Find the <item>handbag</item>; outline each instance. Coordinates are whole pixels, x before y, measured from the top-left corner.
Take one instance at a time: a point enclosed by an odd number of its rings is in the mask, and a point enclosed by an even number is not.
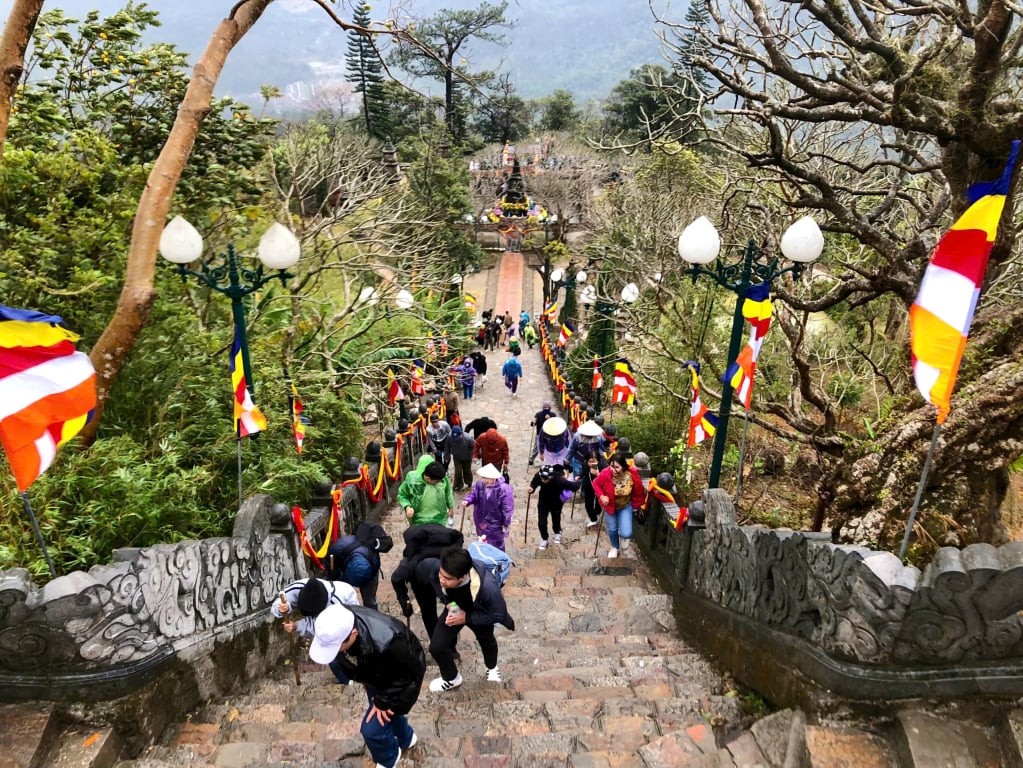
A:
[[[502,476],[506,484],[511,484],[510,476],[507,470],[507,465],[502,465]]]

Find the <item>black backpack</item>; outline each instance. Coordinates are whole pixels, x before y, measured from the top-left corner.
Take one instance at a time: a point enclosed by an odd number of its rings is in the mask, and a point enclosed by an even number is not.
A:
[[[359,544],[367,547],[377,554],[389,552],[393,547],[393,539],[377,521],[364,520],[359,523],[354,532],[355,539]]]

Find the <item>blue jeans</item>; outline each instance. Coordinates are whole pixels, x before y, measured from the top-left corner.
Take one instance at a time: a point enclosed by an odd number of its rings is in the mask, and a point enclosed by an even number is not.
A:
[[[328,664],[329,667],[340,684],[346,685],[351,681],[337,662],[337,658],[336,658]]]
[[[630,504],[612,515],[605,512],[605,521],[609,538],[613,548],[619,548],[620,538],[631,539],[633,534],[633,508]]]
[[[464,381],[462,385],[463,391],[463,399],[472,399],[474,390],[475,382],[469,383],[464,383]]]
[[[373,705],[373,691],[368,689],[369,705],[362,719],[361,733],[373,759],[376,763],[386,766],[394,766],[398,759],[399,747],[403,750],[407,750],[413,735],[413,729],[409,724],[405,715],[393,715],[388,723],[381,726],[375,717],[366,719]]]

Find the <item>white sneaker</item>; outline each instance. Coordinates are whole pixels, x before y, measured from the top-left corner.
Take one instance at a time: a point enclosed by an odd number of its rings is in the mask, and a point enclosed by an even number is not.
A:
[[[397,757],[394,764],[391,766],[386,766],[380,763],[375,764],[376,768],[396,768],[397,765],[401,758],[402,751],[399,747]]]
[[[560,545],[562,542],[562,534],[558,533],[554,535],[554,544],[556,544]]]
[[[462,677],[459,672],[454,679],[449,681],[440,676],[429,683],[429,690],[433,692],[446,692],[461,685],[463,681]]]
[[[599,521],[588,521],[586,525],[586,529],[591,529],[599,524]]]
[[[417,732],[413,731],[412,737],[410,742],[405,751],[410,750],[417,744],[418,740]]]
[[[487,674],[487,682],[502,682],[501,675],[499,669],[496,665],[494,668],[489,668]]]
[[[538,549],[543,550],[547,549],[548,545],[548,540],[546,539],[542,539],[539,544],[539,545]]]
[[[447,524],[446,522],[447,527],[453,527],[454,520],[452,516],[447,518]]]
[[[630,548],[632,541],[628,538],[623,538],[621,542],[621,547],[622,551],[626,551]]]
[[[617,558],[619,555],[619,548],[611,548],[608,553],[607,558]]]

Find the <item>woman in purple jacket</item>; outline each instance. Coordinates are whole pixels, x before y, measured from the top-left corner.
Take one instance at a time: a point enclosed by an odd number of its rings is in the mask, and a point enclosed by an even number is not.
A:
[[[477,533],[481,538],[485,537],[486,542],[502,550],[506,549],[504,541],[511,524],[514,506],[513,489],[505,482],[499,469],[492,464],[486,464],[476,471],[481,479],[475,482],[471,490],[462,501],[463,507],[473,506],[473,517]]]

